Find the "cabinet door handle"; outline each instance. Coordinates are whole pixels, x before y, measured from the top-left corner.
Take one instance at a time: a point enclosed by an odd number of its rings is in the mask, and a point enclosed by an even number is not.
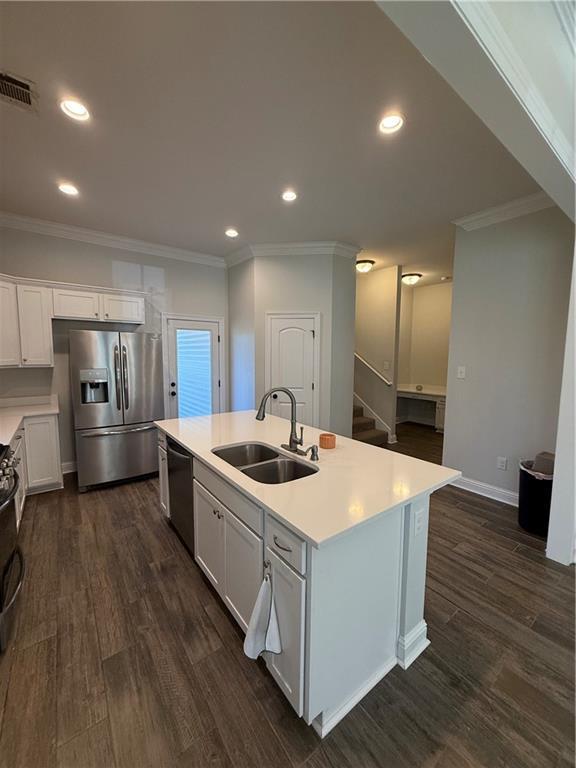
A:
[[[284,546],[279,542],[277,535],[273,535],[273,540],[276,547],[281,550],[287,552],[292,552],[292,548]]]

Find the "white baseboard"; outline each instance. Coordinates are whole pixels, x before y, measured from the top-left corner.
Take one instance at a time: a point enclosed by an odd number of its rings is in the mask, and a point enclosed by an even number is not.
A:
[[[74,461],[70,461],[68,462],[63,462],[62,465],[62,470],[63,474],[67,474],[71,473],[76,472],[77,468],[76,462]]]
[[[351,710],[378,682],[396,666],[397,660],[395,657],[390,657],[364,684],[354,692],[354,694],[335,710],[327,713],[321,713],[311,724],[320,737],[324,738]]]
[[[359,405],[363,407],[367,413],[368,416],[374,419],[376,428],[387,432],[388,436],[388,443],[396,443],[397,441],[396,434],[386,422],[361,398],[355,393],[353,393],[353,399],[354,405]]]
[[[465,477],[461,477],[453,482],[452,484],[464,490],[514,506],[518,507],[518,493],[494,486]]]
[[[430,644],[430,642],[427,637],[427,625],[425,620],[421,620],[407,635],[399,637],[397,644],[397,660],[402,669],[407,669],[416,659]]]

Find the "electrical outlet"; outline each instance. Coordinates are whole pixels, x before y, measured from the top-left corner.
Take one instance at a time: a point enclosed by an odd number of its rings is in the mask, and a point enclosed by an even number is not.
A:
[[[506,469],[507,471],[507,457],[504,457],[501,456],[497,457],[497,469],[505,471]]]
[[[466,366],[461,365],[457,367],[457,378],[460,379],[465,379],[466,377]]]
[[[425,519],[425,510],[418,510],[415,515],[414,531],[415,535],[419,535],[422,531],[424,527]]]
[[[383,364],[383,370],[389,371],[390,369],[390,362],[388,361],[384,361]]]

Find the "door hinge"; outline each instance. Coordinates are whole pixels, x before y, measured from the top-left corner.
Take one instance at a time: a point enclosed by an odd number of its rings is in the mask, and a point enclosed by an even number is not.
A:
[[[311,331],[313,338],[314,340],[315,338],[315,331],[313,328]]]
[[[221,342],[221,338],[219,334],[217,338],[218,342],[219,343]]]
[[[316,389],[315,388],[315,385],[313,381],[312,383],[312,390]]]
[[[220,389],[221,385],[221,381],[219,380],[218,380],[218,386]]]

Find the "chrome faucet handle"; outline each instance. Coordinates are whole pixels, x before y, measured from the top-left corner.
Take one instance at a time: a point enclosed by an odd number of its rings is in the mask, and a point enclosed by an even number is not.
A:
[[[310,457],[311,461],[315,462],[319,461],[319,455],[318,446],[314,444],[305,449],[304,454],[305,455],[307,455],[310,451]]]

